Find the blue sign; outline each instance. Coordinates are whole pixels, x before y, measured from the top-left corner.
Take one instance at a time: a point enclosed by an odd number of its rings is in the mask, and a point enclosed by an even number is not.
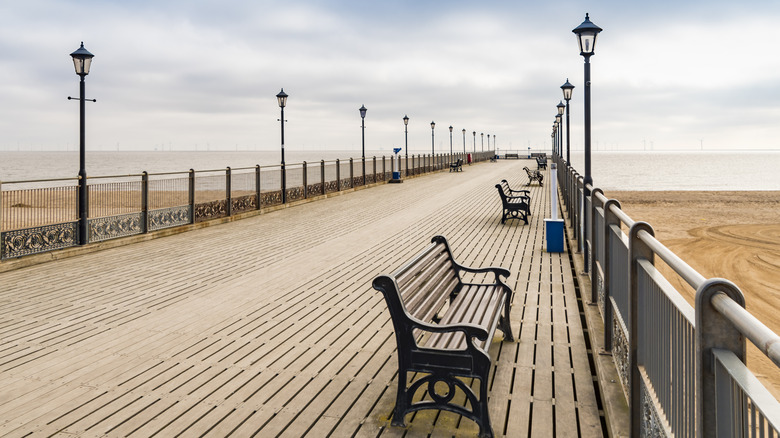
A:
[[[399,147],[397,148],[393,148],[394,153],[397,154],[403,149]]]

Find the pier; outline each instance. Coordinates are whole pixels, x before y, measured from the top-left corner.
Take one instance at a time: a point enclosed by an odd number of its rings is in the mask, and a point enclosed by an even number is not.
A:
[[[694,397],[699,388],[714,388],[698,370],[701,356],[692,326],[699,323],[699,311],[655,298],[657,319],[636,311],[634,283],[623,289],[622,277],[633,264],[650,272],[653,254],[675,268],[679,262],[652,241],[652,228],[632,221],[597,189],[581,203],[582,179],[571,169],[559,172],[561,208],[568,221],[563,253],[548,253],[545,248],[544,219],[550,216],[550,170],[543,170],[545,186],[532,185],[529,224],[513,219],[502,225],[496,183],[505,178],[515,188],[528,182],[523,168],[533,162],[523,159],[476,164],[456,173],[438,172],[405,180],[404,184],[379,184],[228,221],[205,222],[187,232],[156,238],[126,237],[135,243],[63,249],[48,262],[4,270],[0,275],[1,338],[0,361],[0,436],[291,436],[476,436],[477,425],[450,412],[423,411],[407,416],[407,428],[390,426],[397,379],[396,344],[385,301],[370,285],[376,275],[391,272],[422,249],[437,233],[449,238],[457,261],[473,266],[503,266],[512,273],[506,283],[514,290],[510,322],[517,342],[506,342],[497,334],[490,347],[495,363],[490,375],[489,410],[495,436],[614,436],[670,434],[693,437],[699,418],[716,414],[720,430],[769,432],[777,428],[777,400],[756,389],[756,378],[733,377],[748,416],[736,402],[729,416]],[[740,319],[739,296],[683,267],[681,275],[706,289],[717,312]],[[623,259],[614,256],[612,235],[602,236],[597,229],[631,228],[629,239],[648,247]],[[741,376],[739,358],[718,344],[725,335],[709,332],[702,336],[725,371]],[[749,340],[774,338],[749,320],[732,331],[751,330]],[[636,341],[649,334],[642,324],[670,325],[648,344]],[[589,231],[578,227],[580,212],[590,212]],[[665,345],[670,336],[675,350],[669,355]],[[764,353],[774,359],[778,352],[771,347]],[[617,259],[625,265],[619,271],[611,264]],[[719,367],[719,382],[729,381]]]
[[[500,355],[492,376],[490,397],[491,415],[496,436],[603,436],[604,431],[583,332],[581,311],[568,253],[553,254],[544,252],[543,219],[549,215],[549,188],[532,186],[532,213],[529,226],[517,221],[500,224],[500,203],[494,184],[506,177],[514,187],[523,184],[522,160],[475,165],[457,173],[442,172],[405,181],[403,185],[383,185],[221,225],[1,273],[3,318],[1,433],[10,436],[72,434],[79,436],[202,436],[376,436],[475,435],[476,425],[451,413],[421,412],[410,419],[408,431],[389,426],[397,369],[393,331],[383,298],[370,285],[376,275],[394,270],[438,233],[449,237],[458,261],[477,266],[494,265],[509,268],[512,274],[507,283],[513,288],[512,328],[520,342],[510,343],[494,339],[492,347]]]

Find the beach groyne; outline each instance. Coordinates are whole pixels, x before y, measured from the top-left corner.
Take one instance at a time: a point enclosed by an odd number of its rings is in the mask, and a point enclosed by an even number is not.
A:
[[[584,273],[591,282],[589,302],[598,308],[597,317],[603,325],[602,338],[596,340],[604,355],[610,354],[630,410],[629,428],[633,436],[777,436],[780,425],[780,403],[755,376],[746,363],[746,346],[748,339],[776,366],[780,366],[780,337],[745,309],[745,298],[738,286],[726,279],[704,277],[656,239],[651,224],[631,219],[621,208],[619,200],[607,198],[601,189],[592,185],[585,186],[581,175],[557,155],[553,160],[562,171],[558,172],[561,193],[578,251],[582,256]],[[659,263],[668,267],[663,272],[671,272],[697,292],[694,306],[690,305],[658,267]]]
[[[393,157],[376,157],[264,166],[160,173],[87,177],[87,218],[79,216],[79,178],[0,182],[0,260],[7,260],[92,243],[166,230],[278,207],[354,189],[389,182],[393,171]],[[398,155],[396,164],[403,179],[448,169],[451,162],[461,158],[465,162],[482,162],[496,155],[491,151],[464,154]]]

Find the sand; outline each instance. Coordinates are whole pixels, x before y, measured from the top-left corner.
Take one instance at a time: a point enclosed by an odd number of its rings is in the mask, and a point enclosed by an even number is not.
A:
[[[776,333],[780,334],[780,192],[695,192],[691,191],[637,192],[606,192],[607,197],[619,200],[624,211],[634,220],[646,221],[653,226],[657,238],[706,278],[721,277],[733,281],[744,293],[748,310]],[[777,367],[748,341],[748,366],[776,397],[780,399],[780,373]],[[694,291],[665,266],[658,266],[674,286],[681,290],[689,303],[693,304]]]

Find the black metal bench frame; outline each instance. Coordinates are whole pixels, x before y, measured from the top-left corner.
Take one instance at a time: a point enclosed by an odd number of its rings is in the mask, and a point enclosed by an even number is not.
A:
[[[456,171],[454,172],[462,171],[463,160],[458,158],[455,162],[450,164],[449,167],[449,171],[451,172]]]
[[[429,246],[391,275],[380,275],[373,280],[373,287],[383,293],[391,316],[397,341],[399,370],[396,400],[391,425],[404,427],[406,414],[424,409],[446,410],[459,414],[476,422],[480,428],[479,437],[492,437],[493,433],[488,412],[488,378],[493,363],[488,351],[497,328],[501,330],[506,341],[514,342],[509,321],[512,291],[500,277],[509,277],[510,271],[501,267],[471,268],[461,265],[454,260],[447,240],[442,236],[434,236]],[[461,275],[463,273],[493,273],[495,278],[492,283],[483,284],[463,283]],[[478,396],[462,378],[475,378],[479,380]],[[421,389],[427,390],[430,398],[414,402],[415,394]],[[407,380],[409,372],[424,373],[416,378],[407,389]],[[463,393],[468,403],[452,403],[457,393]]]
[[[537,181],[541,187],[542,185],[543,187],[543,174],[538,170],[532,170],[527,167],[522,168],[525,170],[529,179],[529,182],[525,185],[529,186],[533,181]]]
[[[538,169],[547,169],[547,162],[546,158],[538,157],[536,157],[536,158]]]
[[[512,191],[504,179],[501,184],[496,184],[502,204],[502,214],[501,223],[504,224],[509,219],[521,219],[527,224],[529,223],[527,217],[530,213],[530,192],[525,190],[519,191]],[[525,193],[520,195],[515,195],[512,193]],[[508,193],[503,186],[504,184],[509,191]]]

